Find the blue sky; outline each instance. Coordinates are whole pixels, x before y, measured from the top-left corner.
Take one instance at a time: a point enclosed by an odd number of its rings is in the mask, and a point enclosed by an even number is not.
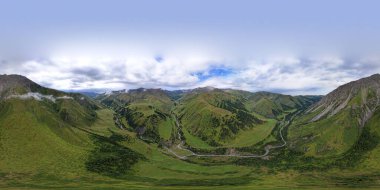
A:
[[[209,86],[257,91],[265,90],[290,94],[325,94],[340,85],[359,78],[380,72],[380,22],[379,1],[364,0],[360,1],[326,0],[311,1],[299,0],[232,1],[214,0],[170,1],[166,0],[110,1],[68,0],[63,1],[32,0],[28,1],[10,0],[0,2],[0,73],[15,73],[25,75],[35,81],[52,88],[82,90],[128,89],[137,87],[154,88],[179,89]]]

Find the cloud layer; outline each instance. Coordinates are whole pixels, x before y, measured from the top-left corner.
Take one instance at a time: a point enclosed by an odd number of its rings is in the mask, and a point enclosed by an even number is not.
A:
[[[129,56],[125,58],[81,57],[66,57],[62,56],[45,59],[28,60],[20,62],[11,62],[4,60],[0,64],[3,73],[9,74],[14,73],[24,75],[45,86],[63,90],[94,90],[99,91],[136,88],[140,87],[149,88],[183,89],[208,86],[239,89],[251,91],[269,91],[287,94],[325,94],[340,85],[356,79],[380,72],[380,59],[375,57],[357,58],[344,58],[336,56],[301,57],[291,56],[271,56],[267,59],[229,59],[210,56],[198,55],[179,57],[173,56],[157,55],[155,56]]]
[[[243,89],[253,91],[265,90],[290,94],[324,94],[344,83],[379,72],[380,59],[369,55],[379,55],[380,49],[380,10],[380,1],[366,1],[324,0],[314,1],[290,0],[286,1],[208,0],[177,1],[173,0],[150,1],[146,0],[133,1],[117,0],[113,1],[71,0],[56,2],[44,0],[26,1],[0,1],[0,50],[0,73],[11,73],[22,74],[43,85],[59,89],[81,90],[86,89],[98,90],[132,88],[140,87],[173,89],[206,86]]]

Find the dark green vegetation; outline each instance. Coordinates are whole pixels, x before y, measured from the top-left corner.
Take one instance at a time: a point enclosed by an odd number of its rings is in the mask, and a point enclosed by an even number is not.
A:
[[[296,110],[305,108],[318,100],[318,97],[309,97],[304,96],[294,97],[278,94],[261,92],[257,93],[227,89],[228,90],[202,88],[204,89],[196,89],[179,99],[179,105],[176,109],[182,125],[186,127],[189,132],[205,141],[209,144],[219,146],[225,144],[230,144],[232,139],[233,142],[239,141],[239,135],[243,130],[246,134],[263,126],[274,127],[273,119],[281,120],[283,116]],[[263,104],[259,102],[271,102],[268,104]],[[267,136],[261,136],[262,139]],[[255,135],[254,131],[251,135]],[[245,142],[240,143],[245,144]]]
[[[148,141],[155,142],[173,143],[177,138],[177,133],[175,123],[175,118],[178,118],[179,125],[182,125],[182,131],[179,131],[186,140],[187,145],[196,148],[206,148],[226,146],[234,147],[251,146],[267,137],[275,125],[276,120],[281,120],[286,114],[305,108],[321,98],[317,96],[299,96],[295,97],[271,93],[266,93],[262,92],[256,93],[228,89],[198,88],[198,89],[183,91],[167,91],[159,89],[141,89],[131,90],[127,92],[123,91],[118,91],[98,96],[97,99],[104,104],[115,109],[127,122],[128,126],[138,133],[144,139]],[[271,102],[271,104],[262,104],[259,102]],[[266,114],[259,111],[266,109]],[[254,139],[249,137],[254,135]]]
[[[168,96],[166,92],[158,89],[138,89],[134,90],[130,90],[127,94],[122,91],[101,95],[97,98],[102,103],[116,110],[117,113],[125,119],[127,126],[135,131],[147,141],[154,142],[166,141],[170,139],[174,123],[171,113],[171,109],[174,105],[172,99]]]
[[[320,102],[320,96],[290,96],[265,92],[254,93],[243,91],[227,89],[201,88],[183,91],[167,91],[159,89],[141,89],[122,91],[99,95],[93,100],[80,94],[62,92],[42,87],[22,76],[0,76],[0,188],[18,189],[22,188],[43,189],[59,188],[92,189],[244,189],[315,189],[378,188],[380,184],[380,125],[380,109],[378,108],[380,96],[380,76],[376,75],[343,86],[324,97]],[[270,150],[269,154],[261,158],[240,158],[235,156],[251,154],[261,155],[265,153],[265,148],[282,144],[282,136],[288,144],[284,147]],[[191,155],[190,149],[200,154],[235,155],[230,157],[202,157],[192,156],[182,160],[175,155],[183,156]],[[32,92],[37,94],[28,94],[39,97],[29,97],[21,96]]]
[[[143,156],[124,146],[119,145],[116,141],[122,141],[124,136],[112,134],[109,138],[94,135],[92,138],[96,147],[94,150],[92,150],[86,163],[86,170],[113,177],[119,178],[127,175],[133,165],[137,163],[139,159],[143,158]]]
[[[233,94],[217,89],[197,89],[193,92],[191,92],[179,100],[179,106],[177,106],[176,111],[183,126],[193,135],[201,139],[211,145],[218,146],[231,139],[241,130],[251,128],[264,122],[248,111],[242,101],[242,97],[236,96]]]

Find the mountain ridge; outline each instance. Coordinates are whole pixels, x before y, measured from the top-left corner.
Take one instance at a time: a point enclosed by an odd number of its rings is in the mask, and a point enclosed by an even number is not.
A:
[[[254,180],[260,175],[263,180],[275,179],[297,175],[291,179],[298,181],[305,173],[322,178],[317,183],[329,179],[334,188],[338,183],[359,179],[360,183],[372,185],[377,183],[380,166],[378,159],[380,152],[380,129],[378,125],[380,117],[378,106],[378,74],[371,78],[352,82],[323,98],[319,96],[294,96],[265,92],[250,92],[230,89],[202,88],[184,91],[170,91],[159,89],[139,89],[127,91],[123,90],[98,95],[94,100],[78,93],[67,93],[42,87],[24,77],[12,76],[6,80],[7,84],[0,83],[2,95],[0,101],[0,188],[4,179],[14,185],[15,180],[21,183],[15,187],[27,186],[54,188],[60,186],[54,183],[51,176],[69,181],[63,188],[80,186],[72,182],[85,179],[95,188],[101,182],[105,189],[120,183],[122,188],[144,183],[151,187],[159,185],[193,185],[207,179],[205,184],[219,185],[224,184],[230,185],[245,184]],[[310,121],[331,105],[333,109],[315,121]],[[366,110],[373,110],[373,114],[368,115]],[[8,78],[2,75],[0,82]],[[331,111],[338,108],[335,114]]]
[[[332,155],[340,155],[347,151],[359,141],[367,122],[372,118],[373,114],[379,110],[380,100],[380,75],[376,74],[360,79],[356,80],[340,86],[325,96],[318,102],[313,105],[295,120],[289,128],[289,137],[293,143],[292,146],[301,152],[315,156]]]
[[[351,99],[358,94],[360,90],[366,89],[371,90],[375,90],[374,95],[378,98],[376,98],[375,102],[367,102],[371,105],[366,105],[367,101],[364,96],[362,100],[366,107],[365,109],[366,113],[365,115],[372,114],[374,110],[380,103],[380,74],[374,74],[374,75],[350,82],[339,87],[322,98],[321,101],[311,108],[311,112],[315,110],[323,108],[324,110],[310,121],[317,121],[322,117],[328,115],[329,118],[334,115],[342,109],[346,107]],[[362,119],[361,125],[363,126],[366,121],[368,120],[367,116]]]
[[[134,130],[138,130],[140,135],[149,134],[149,138],[153,138],[157,142],[159,138],[159,127],[162,123],[169,122],[173,123],[173,114],[179,119],[179,123],[183,126],[183,130],[186,137],[190,139],[198,138],[197,142],[202,141],[216,145],[235,138],[239,131],[246,130],[255,126],[264,124],[264,120],[257,118],[262,117],[269,119],[277,119],[283,116],[283,112],[290,112],[304,108],[319,100],[320,96],[293,96],[267,92],[257,92],[253,93],[248,91],[229,89],[220,89],[212,87],[170,91],[158,88],[156,89],[147,89],[143,88],[115,91],[98,95],[95,99],[106,105],[121,111],[121,115],[126,118],[129,124]],[[169,130],[175,130],[172,125]],[[175,139],[173,135],[171,142]],[[166,140],[169,140],[166,134]],[[254,102],[262,102],[257,104]]]

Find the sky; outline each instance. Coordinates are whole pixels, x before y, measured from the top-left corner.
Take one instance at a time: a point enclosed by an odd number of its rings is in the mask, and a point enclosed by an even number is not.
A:
[[[380,10],[380,1],[372,0],[282,0],[193,0],[189,1],[171,0],[59,0],[55,1],[45,0],[1,0],[0,7],[0,74],[21,74],[42,85],[61,90],[74,90],[101,91],[140,88],[185,89],[208,86],[256,91],[268,91],[292,95],[315,94],[325,94],[345,83],[380,72]]]

